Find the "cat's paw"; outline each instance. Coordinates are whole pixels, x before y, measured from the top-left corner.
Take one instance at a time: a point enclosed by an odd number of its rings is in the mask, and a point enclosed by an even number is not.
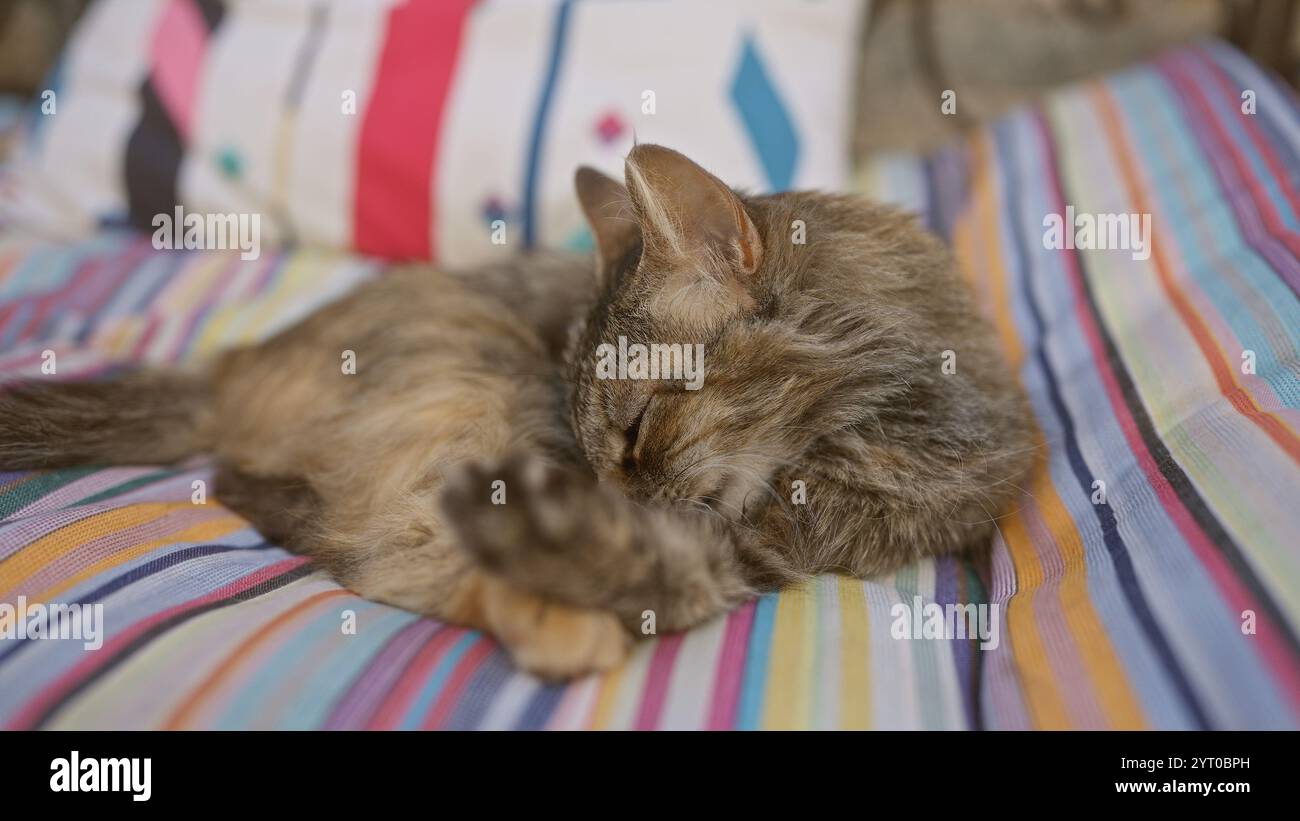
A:
[[[631,649],[632,637],[613,614],[602,611],[572,607],[545,600],[510,583],[485,576],[482,583],[482,614],[488,629],[506,648],[516,666],[539,677],[551,680],[562,680],[612,670],[623,663]]]
[[[460,544],[482,568],[514,578],[540,582],[540,589],[550,589],[547,579],[536,574],[571,573],[577,570],[567,559],[594,548],[593,517],[597,515],[593,483],[581,476],[530,457],[518,457],[495,466],[469,465],[445,484],[442,500],[444,516],[459,538]]]
[[[590,480],[530,457],[519,457],[497,465],[469,465],[445,483],[442,496],[443,517],[456,535],[459,546],[478,564],[482,578],[482,622],[507,647],[517,666],[548,679],[561,679],[610,669],[622,663],[630,649],[632,636],[612,611],[580,606],[601,598],[601,562],[595,558],[606,544],[592,529],[595,496]]]

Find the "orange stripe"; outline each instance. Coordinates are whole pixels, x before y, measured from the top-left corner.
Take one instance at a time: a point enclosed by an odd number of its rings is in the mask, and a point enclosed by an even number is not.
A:
[[[1039,508],[1044,524],[1052,534],[1061,554],[1063,567],[1059,584],[1053,592],[1061,605],[1062,614],[1073,638],[1091,685],[1091,692],[1112,729],[1139,729],[1145,727],[1144,714],[1130,686],[1127,673],[1120,662],[1106,629],[1097,616],[1089,596],[1087,580],[1088,571],[1083,542],[1072,517],[1053,488],[1044,448],[1039,451],[1038,464],[1029,489],[1039,501]],[[1040,564],[1037,584],[1043,584]],[[1036,435],[1041,443],[1041,431]]]
[[[1001,261],[998,226],[999,200],[994,177],[990,171],[993,148],[987,135],[981,132],[973,145],[972,202],[971,208],[976,214],[967,233],[967,253],[959,255],[959,259],[969,258],[974,269],[966,275],[981,297],[987,300],[985,312],[994,324],[1006,355],[1015,371],[1019,372],[1024,355],[1020,339],[1012,318],[1005,265]],[[985,252],[988,265],[974,265],[980,251]]]
[[[199,706],[214,693],[224,679],[280,628],[319,603],[337,597],[354,595],[347,589],[332,589],[320,592],[300,601],[261,626],[236,647],[180,705],[163,725],[163,729],[181,729],[191,726]]]
[[[27,545],[0,564],[0,599],[10,593],[26,578],[85,543],[138,526],[145,525],[165,517],[174,511],[194,508],[193,503],[179,502],[133,504],[105,511],[69,524]],[[226,515],[229,520],[243,524],[243,521]]]
[[[1034,600],[1040,594],[1043,574],[1021,514],[1017,513],[1003,519],[999,525],[1013,563],[1017,589],[1008,599],[1006,609],[1008,635],[1023,696],[1035,728],[1057,729],[1071,726],[1067,710],[1056,683],[1037,624],[1034,611]]]
[[[240,518],[231,516],[223,516],[169,534],[151,541],[119,551],[72,576],[42,591],[34,599],[44,601],[49,601],[74,586],[107,570],[117,567],[154,550],[174,544],[192,542],[209,542],[230,533],[247,527],[247,522]]]
[[[1087,590],[1087,571],[1082,540],[1075,524],[1052,482],[1044,434],[1035,424],[1035,467],[1030,479],[1030,497],[1022,497],[1021,504],[1036,503],[1066,567],[1059,585],[1049,587],[1038,554],[1020,511],[1003,518],[1001,527],[1016,574],[1017,590],[1007,603],[1008,629],[1024,696],[1035,725],[1041,728],[1073,727],[1058,678],[1050,663],[1033,608],[1040,595],[1053,596],[1070,631],[1098,705],[1112,727],[1143,727],[1143,714],[1107,634],[1092,605]],[[970,264],[988,273],[988,289],[995,297],[992,317],[1008,357],[1018,367],[1024,355],[1010,311],[1007,268],[1000,252],[997,216],[1001,210],[991,172],[991,145],[982,137],[973,154],[972,183],[972,221],[978,223],[980,244],[986,255],[982,265]],[[973,243],[972,232],[962,232],[966,244],[958,253],[964,257]]]
[[[1300,438],[1275,414],[1261,409],[1250,394],[1236,379],[1235,365],[1230,367],[1208,328],[1186,296],[1179,289],[1170,273],[1170,265],[1159,243],[1152,242],[1152,261],[1161,285],[1210,366],[1221,393],[1241,415],[1252,421],[1296,461],[1300,463]],[[1114,100],[1104,86],[1096,85],[1091,92],[1101,114],[1107,135],[1117,157],[1130,198],[1138,213],[1156,214],[1140,186],[1130,147],[1123,132]]]

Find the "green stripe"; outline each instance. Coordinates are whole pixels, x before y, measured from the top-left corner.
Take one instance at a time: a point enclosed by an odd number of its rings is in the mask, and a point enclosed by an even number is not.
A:
[[[903,642],[912,657],[913,667],[916,672],[916,687],[919,692],[917,703],[920,712],[921,728],[928,730],[939,730],[959,726],[965,717],[949,715],[942,685],[944,676],[944,655],[947,649],[945,640],[926,640],[919,636]],[[910,612],[914,609],[914,596],[921,596],[922,608],[933,603],[938,605],[933,588],[927,593],[921,590],[918,564],[912,563],[898,570],[895,575],[895,588]],[[925,621],[923,608],[920,621],[923,626]]]
[[[179,469],[173,469],[150,474],[134,479],[87,497],[67,506],[72,507],[94,503],[126,493],[139,487],[167,479],[185,472]]]
[[[77,468],[54,471],[37,475],[25,481],[21,481],[0,493],[0,518],[6,518],[22,508],[59,489],[94,472],[97,468]]]

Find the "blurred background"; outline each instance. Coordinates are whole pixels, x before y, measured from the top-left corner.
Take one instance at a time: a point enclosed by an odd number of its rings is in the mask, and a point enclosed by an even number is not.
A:
[[[854,145],[859,159],[881,149],[922,150],[933,148],[957,133],[1053,88],[1136,62],[1172,45],[1211,36],[1224,38],[1295,85],[1300,78],[1300,28],[1297,24],[1297,0],[875,0],[863,26]],[[89,0],[0,0],[0,91],[27,95],[36,90]],[[945,117],[932,101],[949,88],[964,102],[953,117]]]

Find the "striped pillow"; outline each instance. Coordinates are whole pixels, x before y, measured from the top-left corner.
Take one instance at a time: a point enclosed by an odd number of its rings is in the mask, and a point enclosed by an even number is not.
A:
[[[585,246],[588,240],[571,191],[574,167],[586,162],[616,173],[633,140],[665,142],[699,158],[730,183],[761,189],[846,186],[852,71],[862,0],[696,2],[400,0],[336,3],[301,0],[101,0],[89,12],[65,53],[16,169],[4,207],[8,219],[61,236],[81,236],[104,224],[129,224],[153,232],[157,215],[175,212],[259,215],[261,241],[310,243],[395,258],[467,264],[526,246]]]

